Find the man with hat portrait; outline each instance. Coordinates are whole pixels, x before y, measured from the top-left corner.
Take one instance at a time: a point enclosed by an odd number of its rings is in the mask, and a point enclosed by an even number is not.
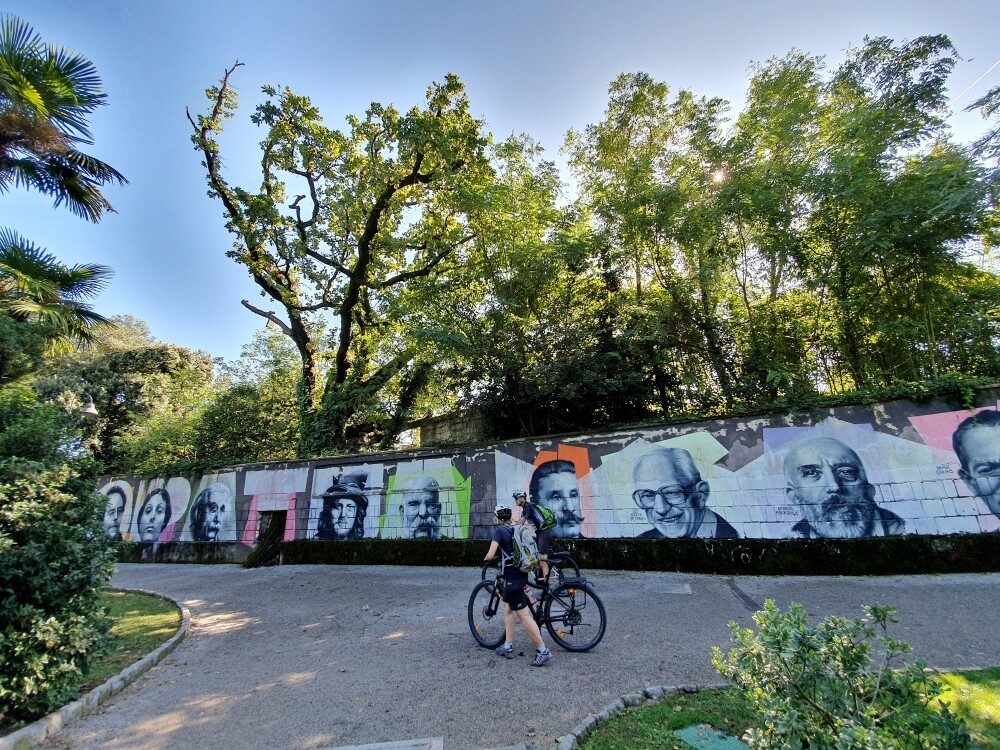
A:
[[[366,473],[341,474],[322,495],[323,505],[318,521],[316,539],[325,540],[336,540],[359,539],[364,538],[364,525],[368,504],[368,500],[364,493],[364,488],[368,477]]]

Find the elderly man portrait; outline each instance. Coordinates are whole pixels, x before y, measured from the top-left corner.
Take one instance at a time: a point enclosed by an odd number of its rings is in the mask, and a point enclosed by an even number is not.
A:
[[[954,451],[960,462],[959,475],[971,492],[984,501],[992,513],[1000,518],[1000,413],[996,410],[983,410],[969,417],[959,424],[952,437]]]
[[[633,477],[636,488],[632,496],[637,506],[643,509],[652,528],[640,534],[641,538],[739,538],[736,529],[719,515],[706,507],[710,491],[709,484],[703,480],[689,452],[679,448],[660,448],[641,457],[634,467]]]
[[[416,476],[407,479],[403,485],[402,499],[399,508],[399,513],[405,524],[405,537],[413,539],[417,538],[436,539],[440,537],[440,521],[442,509],[439,494],[441,485],[431,476]]]
[[[339,540],[360,539],[364,537],[364,525],[368,504],[364,491],[367,474],[339,475],[322,495],[323,505],[318,521],[316,539],[327,540]]]
[[[786,495],[799,509],[804,518],[793,526],[792,531],[803,538],[855,538],[899,534],[905,532],[905,523],[899,516],[878,506],[874,501],[875,487],[869,483],[863,463],[857,453],[837,439],[825,437],[804,440],[789,449],[784,461],[784,472],[786,480]]]
[[[198,494],[192,506],[189,516],[189,535],[193,541],[202,542],[210,542],[219,541],[224,529],[224,519],[228,520],[232,509],[231,493],[228,486],[220,482],[215,482]],[[226,529],[228,536],[234,536],[234,529]]]

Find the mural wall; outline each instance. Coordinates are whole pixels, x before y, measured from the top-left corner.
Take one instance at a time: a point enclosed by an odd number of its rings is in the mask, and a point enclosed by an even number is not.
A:
[[[487,538],[498,498],[510,504],[514,490],[527,490],[530,499],[550,508],[559,520],[554,535],[567,538],[851,538],[897,534],[935,535],[1000,532],[1000,400],[969,411],[896,402],[871,408],[855,407],[831,410],[809,424],[793,424],[774,418],[655,427],[605,434],[516,442],[448,451],[422,451],[233,468],[196,477],[169,477],[150,480],[116,477],[104,479],[99,489],[107,498],[105,527],[109,536],[129,541],[238,541],[252,546],[265,513],[284,521],[284,539],[347,540],[365,538]]]

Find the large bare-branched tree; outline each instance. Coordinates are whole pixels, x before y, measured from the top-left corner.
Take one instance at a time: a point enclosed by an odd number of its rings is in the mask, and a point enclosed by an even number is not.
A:
[[[266,100],[256,108],[251,120],[263,129],[260,188],[251,191],[231,184],[224,170],[219,139],[224,120],[236,114],[237,98],[231,83],[238,61],[207,94],[211,106],[206,115],[188,115],[196,148],[203,154],[210,195],[222,201],[229,230],[237,237],[229,256],[245,267],[266,297],[281,307],[280,313],[243,301],[246,308],[274,323],[294,342],[302,361],[301,395],[302,453],[314,455],[392,443],[435,365],[416,337],[406,292],[414,283],[463,264],[475,235],[473,215],[483,208],[484,187],[493,180],[483,123],[471,116],[463,86],[454,74],[428,87],[425,104],[402,113],[374,102],[363,117],[348,117],[345,132],[327,128],[309,98],[265,85]]]

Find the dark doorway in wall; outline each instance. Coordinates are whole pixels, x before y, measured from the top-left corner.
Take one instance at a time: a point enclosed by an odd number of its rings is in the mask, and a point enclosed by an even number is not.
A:
[[[243,567],[260,567],[280,564],[280,554],[287,518],[287,511],[263,511],[258,513],[258,522],[255,546],[245,562]]]

